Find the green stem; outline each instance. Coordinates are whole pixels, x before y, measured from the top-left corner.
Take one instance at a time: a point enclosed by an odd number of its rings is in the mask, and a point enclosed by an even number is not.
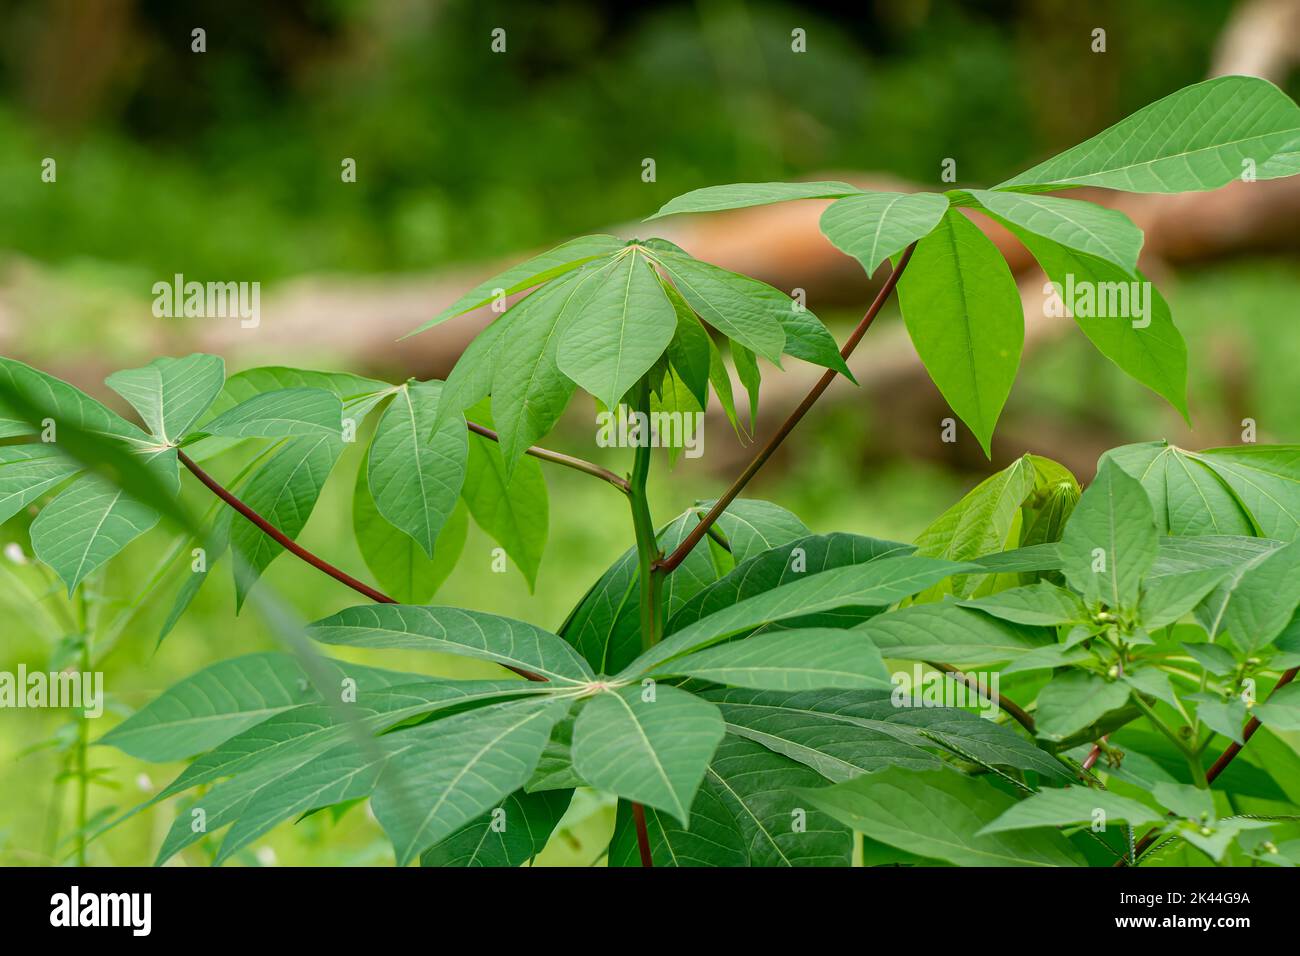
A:
[[[629,495],[638,556],[638,573],[640,589],[640,611],[642,650],[650,649],[662,636],[659,600],[662,576],[656,572],[655,564],[663,556],[657,542],[654,525],[647,498],[647,487],[652,451],[648,435],[639,437],[639,442],[635,450],[633,468],[629,480]],[[638,387],[637,410],[649,414],[649,384],[644,379]]]
[[[1161,720],[1152,707],[1145,703],[1136,693],[1132,698],[1138,707],[1154,726],[1164,734],[1184,756],[1187,762],[1196,786],[1203,789],[1208,789],[1209,785],[1205,771],[1196,752],[1182,741],[1174,730]]]

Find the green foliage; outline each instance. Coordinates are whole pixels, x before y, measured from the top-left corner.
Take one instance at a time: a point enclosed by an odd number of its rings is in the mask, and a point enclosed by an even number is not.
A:
[[[230,377],[214,355],[161,360],[108,377],[148,431],[71,386],[7,358],[0,369],[0,517],[39,505],[31,530],[34,553],[84,602],[94,573],[165,516],[179,536],[159,578],[192,547],[163,635],[188,606],[217,560],[231,553],[239,606],[283,547],[248,512],[297,539],[349,443],[365,445],[352,489],[352,524],[363,560],[387,596],[318,560],[309,562],[377,602],[345,608],[308,626],[307,637],[348,652],[425,650],[474,660],[492,679],[441,680],[302,653],[237,656],[187,678],[118,724],[101,741],[145,761],[191,763],[146,805],[187,795],[157,857],[160,863],[228,827],[210,860],[225,861],[282,822],[368,800],[399,864],[519,866],[532,860],[591,789],[618,800],[607,852],[611,866],[641,862],[642,837],[655,865],[851,865],[856,832],[866,835],[864,859],[966,865],[1064,866],[1131,857],[1129,844],[1080,831],[1100,814],[1183,846],[1190,859],[1260,859],[1266,836],[1296,834],[1273,804],[1295,798],[1295,756],[1272,735],[1300,727],[1300,693],[1281,676],[1300,662],[1300,450],[1286,445],[1189,451],[1154,442],[1108,451],[1086,491],[1062,465],[1028,454],[982,482],[908,545],[845,533],[816,534],[782,506],[728,494],[715,520],[706,501],[657,526],[647,508],[648,442],[625,478],[538,448],[580,386],[607,409],[704,411],[711,389],[734,426],[741,427],[720,337],[754,412],[765,362],[788,355],[849,374],[822,322],[779,290],[695,259],[669,242],[575,239],[485,281],[421,328],[527,291],[470,345],[446,381],[387,383],[345,373],[264,367]],[[1069,184],[1165,192],[1222,186],[1250,159],[1267,175],[1287,175],[1299,109],[1262,81],[1227,76],[1175,94],[999,187],[910,196],[864,192],[840,183],[742,184],[698,190],[665,205],[660,216],[810,198],[833,199],[821,222],[829,239],[871,271],[894,257],[904,321],[926,369],[986,452],[1016,374],[1023,336],[1018,291],[995,248],[962,209],[1005,223],[1054,278],[1134,282],[1142,235],[1124,216],[1040,192]],[[534,585],[546,543],[550,507],[540,459],[570,464],[628,495],[636,538],[555,630],[487,611],[428,604],[459,555],[471,516]],[[1185,412],[1186,349],[1156,295],[1147,324],[1077,315],[1084,333],[1116,364]],[[179,505],[179,465],[244,503],[199,523]],[[1211,748],[1245,740],[1252,712],[1264,725],[1250,759],[1206,770]],[[1261,804],[1258,815],[1220,818],[1209,784]],[[222,484],[192,463],[199,459],[219,473],[238,449],[244,469]]]

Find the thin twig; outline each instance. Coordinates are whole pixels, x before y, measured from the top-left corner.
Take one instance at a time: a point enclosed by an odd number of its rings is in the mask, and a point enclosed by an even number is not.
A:
[[[611,471],[586,460],[536,446],[531,446],[525,451],[528,455],[573,469],[599,478],[613,485],[625,494],[630,492],[629,484],[627,480]],[[494,442],[500,442],[498,433],[486,427],[473,422],[467,422],[467,426],[470,431]]]
[[[677,568],[706,534],[719,517],[772,455],[840,373],[828,369],[768,442],[692,531],[671,554],[656,563],[656,570],[664,574],[670,573]],[[912,255],[915,247],[913,242],[903,253],[896,268],[892,271],[864,316],[841,349],[841,356],[847,360],[892,293]]]
[[[199,466],[181,450],[177,449],[179,460],[203,485],[224,502],[291,553],[313,567],[378,603],[391,604],[399,603],[395,599],[360,581],[316,555],[290,538],[252,508],[223,486]],[[502,665],[521,676],[534,681],[547,681],[546,677],[508,665]]]
[[[926,661],[928,665],[955,677],[977,692],[981,697],[994,703],[1019,723],[1031,734],[1035,734],[1035,723],[1033,717],[1011,700],[991,690],[972,675],[967,674],[955,666],[944,663]]]

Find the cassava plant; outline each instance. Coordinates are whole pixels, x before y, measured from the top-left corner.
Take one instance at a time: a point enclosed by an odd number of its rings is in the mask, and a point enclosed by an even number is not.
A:
[[[286,820],[367,799],[402,865],[521,865],[539,854],[585,787],[618,798],[609,865],[764,866],[900,862],[969,865],[1121,865],[1148,862],[1300,863],[1300,755],[1273,732],[1300,729],[1300,620],[1300,446],[1246,445],[1190,452],[1157,441],[1109,451],[1086,491],[1062,465],[1029,454],[989,477],[909,544],[839,532],[815,534],[785,508],[740,494],[836,377],[852,378],[846,361],[896,288],[904,323],[935,385],[987,454],[1020,360],[1022,300],[1005,261],[968,214],[1001,223],[1034,255],[1084,334],[1107,358],[1186,415],[1186,350],[1165,302],[1136,268],[1143,234],[1123,213],[1049,194],[1079,186],[1167,194],[1300,173],[1300,107],[1264,80],[1228,76],[1183,89],[994,188],[910,194],[864,191],[838,182],[741,184],[700,189],[672,200],[652,218],[811,198],[830,199],[821,230],[870,274],[893,262],[875,300],[841,348],[814,314],[771,286],[698,260],[665,239],[576,238],[482,283],[416,331],[531,289],[473,340],[445,381],[382,382],[352,374],[263,366],[227,377],[219,356],[165,357],[106,381],[140,415],[136,425],[70,385],[10,358],[0,362],[0,519],[44,502],[30,527],[32,550],[74,596],[86,596],[110,559],[165,517],[177,536],[168,559],[186,567],[161,641],[223,555],[230,555],[238,603],[270,596],[258,576],[285,549],[367,599],[306,627],[316,645],[437,651],[499,664],[494,678],[452,681],[325,658],[308,644],[218,662],[176,685],[100,738],[139,759],[191,763],[145,806],[184,796],[159,863],[202,841],[219,864]],[[643,418],[624,474],[541,446],[579,387],[609,411],[702,413],[714,397],[738,433],[752,430],[763,359],[778,367],[786,355],[826,368],[816,385],[722,494],[663,522],[646,496],[654,455]],[[472,516],[533,583],[547,534],[546,465],[579,470],[628,500],[632,542],[555,630],[488,612],[427,604],[456,561]],[[355,483],[352,525],[374,587],[295,543],[332,468],[358,434],[370,441]],[[194,519],[178,495],[183,470],[218,498],[206,519]],[[83,624],[84,660],[106,652]],[[736,408],[732,373],[748,395],[748,414]],[[216,476],[242,447],[239,474]],[[96,829],[82,814],[79,849]]]

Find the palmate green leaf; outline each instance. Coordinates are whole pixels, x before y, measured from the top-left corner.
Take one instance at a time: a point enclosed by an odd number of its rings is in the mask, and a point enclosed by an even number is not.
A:
[[[1239,649],[1251,655],[1271,643],[1290,622],[1300,602],[1300,542],[1294,542],[1231,569],[1196,612],[1196,617],[1212,640],[1225,632]]]
[[[685,193],[664,204],[656,213],[644,221],[648,221],[674,214],[708,212],[770,204],[801,199],[835,198],[861,192],[855,187],[839,181],[820,181],[816,182],[798,182],[738,183],[706,187]]]
[[[1087,609],[1075,593],[1047,582],[1038,582],[1031,585],[1003,590],[974,600],[958,601],[962,606],[977,609],[998,618],[1020,624],[1046,626],[1085,622],[1090,619]]]
[[[655,671],[652,676],[686,676],[721,684],[760,689],[793,691],[828,688],[887,688],[891,686],[889,675],[878,650],[860,632],[825,628],[807,628],[762,634],[678,657]]]
[[[625,686],[600,692],[585,703],[575,723],[572,751],[575,770],[590,786],[668,812],[685,826],[690,822],[688,810],[724,731],[722,718],[715,706],[673,686],[662,683],[651,687]]]
[[[208,434],[233,438],[262,437],[275,438],[297,436],[326,437],[341,440],[343,408],[338,396],[324,389],[304,387],[269,391],[257,394],[204,424],[202,430]]]
[[[657,239],[651,245],[653,258],[668,275],[687,303],[707,321],[745,348],[779,364],[779,354],[784,353],[839,372],[853,380],[834,339],[821,321],[809,310],[782,292],[763,282],[692,258],[676,247]],[[778,340],[771,323],[778,325],[783,338]]]
[[[117,554],[132,541],[156,525],[160,517],[158,511],[129,497],[121,488],[95,474],[85,474],[78,478],[44,507],[31,526],[32,547],[36,556],[56,572],[71,594],[87,576]]]
[[[306,436],[292,439],[252,474],[243,489],[241,497],[250,507],[291,539],[295,539],[307,523],[327,479],[345,446],[337,433],[333,435]],[[231,546],[238,559],[234,563],[237,607],[241,607],[250,590],[270,563],[284,551],[283,547],[250,522],[241,520],[232,526]]]
[[[573,312],[561,332],[555,361],[564,375],[601,401],[607,408],[612,409],[661,356],[676,332],[677,318],[641,248],[635,247],[577,280],[583,286],[567,308]]]
[[[204,419],[214,418],[260,394],[281,389],[314,388],[323,389],[337,396],[343,408],[343,417],[359,427],[364,418],[397,387],[389,383],[346,372],[317,371],[281,366],[261,366],[239,372],[227,378],[222,391],[199,422],[199,431],[203,430]],[[196,461],[208,459],[240,443],[245,439],[210,435],[187,445],[187,454]]]
[[[263,771],[268,767],[266,750],[259,753],[251,769],[221,787],[246,795],[232,801],[227,794],[217,794],[223,807],[228,804],[237,815],[213,863],[219,864],[283,820],[324,807],[368,797],[390,764],[421,742],[417,737],[406,737],[399,733],[372,740],[369,733],[407,717],[509,696],[509,692],[494,694],[490,685],[459,693],[436,684],[394,687],[383,701],[384,692],[366,696],[373,703],[350,725],[333,713],[334,735],[317,733],[315,724],[309,723],[308,743],[300,736],[288,747],[273,751],[269,758],[280,772],[273,775]],[[400,792],[404,782],[394,778],[390,787]],[[245,759],[236,768],[248,768],[251,761]],[[401,767],[389,772],[400,775]],[[200,800],[208,803],[211,793]]]
[[[448,607],[385,604],[353,606],[307,626],[308,635],[321,643],[372,648],[427,650],[472,657],[526,670],[551,680],[567,684],[584,683],[594,678],[592,672],[578,653],[560,637],[528,623],[487,613]]]
[[[942,220],[949,207],[948,197],[933,193],[862,192],[836,201],[825,210],[820,221],[820,229],[834,245],[859,261],[868,276],[873,275],[880,264],[912,243],[928,235]]]
[[[539,462],[529,456],[519,460],[511,477],[507,478],[505,465],[499,444],[477,435],[470,435],[468,443],[468,456],[462,497],[476,523],[499,543],[524,576],[531,592],[535,586],[548,532],[548,499],[546,483]],[[471,412],[476,419],[491,421],[481,404]]]
[[[413,538],[387,521],[376,508],[367,483],[367,466],[364,461],[358,472],[352,507],[353,529],[361,555],[381,588],[401,604],[420,604],[431,598],[453,570],[465,543],[468,526],[468,512],[462,502],[454,508],[443,526],[432,558],[427,557]]]
[[[1054,641],[1053,633],[1044,629],[1014,624],[948,602],[910,606],[873,618],[857,626],[857,630],[864,631],[886,659],[937,660],[956,665],[977,666],[1009,661]]]
[[[1030,234],[1049,240],[1054,244],[1107,261],[1126,274],[1134,274],[1144,238],[1143,233],[1124,213],[1088,202],[1034,194],[985,190],[964,190],[961,194],[975,201],[975,207]]]
[[[730,689],[706,692],[703,696],[718,705],[731,733],[741,735],[807,765],[834,782],[890,766],[922,770],[944,766],[934,754],[953,755],[988,766],[1031,770],[1052,779],[1070,780],[1074,777],[1060,762],[1009,729],[966,710],[953,707],[918,705],[902,688],[894,691],[810,691],[796,693]]]
[[[225,777],[232,778],[232,795],[239,796],[241,811],[263,788],[292,773],[345,740],[363,738],[414,717],[449,709],[465,709],[485,702],[548,693],[544,685],[516,680],[494,681],[416,679],[416,675],[398,675],[396,684],[378,683],[368,676],[364,687],[358,687],[355,702],[309,703],[281,710],[224,741],[194,760],[179,776],[152,799],[152,803]],[[413,683],[400,682],[399,677],[417,680]],[[366,675],[386,673],[362,669]]]
[[[726,537],[733,559],[740,564],[759,554],[788,543],[811,533],[802,520],[792,512],[771,502],[758,499],[738,498],[729,504],[719,517],[715,526]],[[699,508],[712,508],[714,501],[700,501]]]
[[[1183,573],[1150,578],[1144,584],[1139,606],[1139,621],[1148,632],[1174,623],[1191,611],[1230,573],[1227,568],[1206,568]]]
[[[794,315],[790,298],[760,281],[736,274],[693,258],[665,243],[649,244],[650,254],[691,308],[709,325],[717,329],[734,342],[779,366],[781,353],[789,346],[783,322]],[[818,354],[830,362],[824,338],[820,354],[803,347],[806,354]],[[826,333],[830,350],[835,352],[833,339]]]
[[[690,829],[685,829],[668,815],[652,807],[643,808],[652,861],[655,867],[743,867],[749,864],[749,856],[744,837],[731,811],[723,802],[716,789],[706,783],[698,791],[690,813]],[[614,831],[608,851],[608,865],[612,867],[638,867],[642,865],[631,803],[621,800],[618,805]]]
[[[1277,731],[1293,731],[1300,730],[1300,685],[1288,684],[1276,689],[1265,702],[1256,705],[1251,711],[1252,715],[1257,718],[1266,726]]]
[[[279,653],[256,653],[216,663],[177,683],[96,742],[113,746],[135,757],[153,762],[166,762],[181,759],[209,749],[280,712],[321,699],[297,661],[290,655]],[[415,676],[327,660],[322,662],[342,694],[342,681],[351,678],[360,692],[411,682]]]
[[[153,435],[164,443],[174,444],[180,441],[221,392],[225,379],[224,361],[218,356],[195,353],[183,358],[158,358],[145,367],[115,372],[105,380],[107,385],[124,398],[135,408]]]
[[[565,409],[574,391],[574,383],[559,369],[556,358],[559,342],[567,323],[572,320],[590,295],[587,283],[600,281],[596,273],[599,267],[594,266],[576,271],[550,283],[509,310],[504,345],[494,354],[491,384],[493,417],[498,431],[507,477],[512,476],[516,465],[529,447],[548,434]]]
[[[1096,136],[1000,184],[995,188],[1024,190],[1073,186],[1095,186],[1135,192],[1170,193],[1218,188],[1242,176],[1245,160],[1257,165],[1256,178],[1272,178],[1297,173],[1300,168],[1284,161],[1271,166],[1269,162],[1300,134],[1300,108],[1272,83],[1252,76],[1224,76],[1188,86],[1145,107]]]
[[[1209,466],[1230,489],[1235,497],[1248,512],[1258,535],[1290,543],[1300,537],[1300,445],[1245,445],[1241,446],[1209,449],[1198,453],[1189,453],[1195,460]]]
[[[1024,507],[1036,490],[1046,488],[1057,466],[1048,459],[1026,455],[983,481],[931,524],[916,540],[917,553],[957,561],[973,561],[992,552],[999,552],[1014,543],[1011,538]],[[966,598],[974,593],[980,579],[964,576],[952,579],[950,591]],[[938,593],[925,597],[940,597]]]
[[[897,287],[905,324],[922,362],[951,408],[971,429],[987,456],[994,427],[1015,379],[1023,343],[1024,327],[1020,295],[1006,262],[991,241],[958,211],[951,208],[932,232],[920,241]]]
[[[1054,285],[1066,311],[1095,347],[1127,374],[1162,397],[1190,421],[1186,400],[1187,348],[1173,321],[1169,306],[1156,288],[1139,272],[1122,268],[1105,259],[1032,233],[1001,217],[997,217],[1027,248]]]
[[[1044,827],[1054,827],[1072,824],[1094,824],[1100,811],[1103,826],[1124,823],[1136,826],[1163,820],[1163,814],[1136,800],[1106,791],[1077,786],[1058,789],[1043,789],[1014,804],[979,831],[980,835]]]
[[[1095,479],[1087,488],[1066,526],[1060,545],[1066,579],[1091,607],[1101,601],[1111,609],[1134,609],[1137,605],[1141,581],[1157,556],[1158,540],[1151,503],[1141,485],[1112,461],[1103,458]]]
[[[469,823],[527,782],[556,723],[568,712],[572,702],[544,697],[495,704],[391,734],[384,738],[392,752],[371,798],[374,814],[394,844],[398,865],[405,865],[425,850]]]
[[[499,294],[510,295],[552,279],[595,259],[615,253],[626,246],[624,241],[612,236],[593,235],[576,238],[512,267],[497,275],[480,283],[437,315],[405,336],[415,335],[449,319],[491,302]]]
[[[136,452],[158,444],[143,431],[72,385],[18,361],[0,356],[0,438],[39,433],[41,418],[33,422],[30,413],[37,411],[54,421],[57,429],[74,428],[96,436],[120,439]]]
[[[432,559],[438,535],[457,503],[465,478],[468,453],[467,431],[458,417],[448,418],[435,430],[433,425],[442,385],[438,382],[409,382],[400,387],[377,426],[367,459],[367,482],[378,512],[396,527],[409,534]]]
[[[1106,452],[1104,457],[1112,460],[1141,483],[1152,503],[1158,530],[1163,534],[1181,536],[1225,535],[1248,536],[1255,533],[1251,518],[1211,467],[1180,449],[1162,441],[1122,446]]]
[[[0,445],[0,523],[7,520],[27,505],[61,484],[80,470],[79,465],[60,453],[56,444],[26,444],[22,445]]]
[[[673,370],[703,411],[707,408],[710,379],[711,355],[716,349],[709,334],[681,295],[671,284],[660,281],[666,296],[673,306],[677,321],[677,328],[667,350],[667,355]]]
[[[1048,740],[1059,741],[1093,724],[1105,714],[1122,706],[1128,699],[1131,690],[1126,683],[1108,681],[1098,675],[1080,670],[1071,670],[1055,676],[1039,693],[1036,714],[1037,735]]]
[[[533,792],[518,791],[507,796],[499,806],[423,852],[420,858],[420,865],[426,867],[517,867],[530,861],[542,851],[570,804],[572,790]]]
[[[849,866],[853,847],[852,833],[799,795],[801,788],[821,786],[825,780],[808,767],[744,738],[728,733],[720,744],[708,769],[702,789],[712,792],[730,812],[747,848],[750,867]]]
[[[624,677],[644,673],[680,655],[702,648],[759,625],[851,605],[856,607],[887,606],[928,587],[952,574],[968,570],[970,566],[936,559],[908,555],[857,565],[844,566],[805,576],[798,580],[743,600],[683,627],[643,654],[622,673]]]
[[[738,560],[736,567],[724,577],[700,590],[671,615],[665,627],[665,634],[671,634],[687,625],[745,599],[783,585],[832,568],[865,563],[889,556],[903,556],[915,550],[910,545],[842,532],[828,535],[805,535]],[[787,619],[785,627],[829,625],[833,619],[848,627],[880,609],[858,609],[851,612],[830,611],[807,619]],[[737,535],[733,532],[731,539],[734,556]],[[771,541],[770,532],[763,532],[763,540]]]
[[[825,788],[799,791],[798,796],[870,838],[921,856],[963,866],[1082,866],[1084,859],[1060,834],[1052,831],[984,834],[980,831],[1014,804],[1014,799],[984,782],[948,771],[914,772],[893,768]]]

